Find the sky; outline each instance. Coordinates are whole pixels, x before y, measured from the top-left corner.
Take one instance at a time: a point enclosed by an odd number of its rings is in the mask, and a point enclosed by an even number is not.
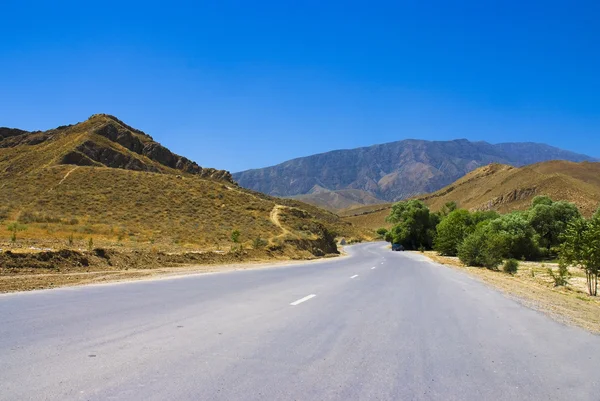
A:
[[[30,130],[45,129],[81,121],[96,113],[108,113],[147,133],[173,151],[198,162],[202,166],[236,171],[269,166],[289,159],[337,149],[351,148],[406,139],[448,140],[462,138],[493,143],[527,141],[545,143],[600,158],[600,1],[442,1],[273,1],[218,1],[168,2],[3,0],[0,6],[3,24],[0,40],[0,125]]]

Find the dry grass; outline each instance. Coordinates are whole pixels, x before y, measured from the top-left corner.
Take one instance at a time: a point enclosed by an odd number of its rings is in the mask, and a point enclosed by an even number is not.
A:
[[[115,142],[88,132],[100,124],[105,123],[106,117],[96,116],[87,121],[67,128],[33,135],[45,135],[50,139],[38,144],[13,146],[8,143],[0,144],[0,250],[31,253],[44,249],[68,249],[84,251],[90,248],[114,249],[124,252],[140,252],[144,254],[227,251],[232,248],[231,234],[234,229],[241,232],[240,244],[234,246],[249,250],[258,238],[267,243],[276,238],[276,253],[264,253],[261,257],[311,258],[316,245],[307,245],[306,241],[317,241],[323,227],[346,238],[369,239],[372,233],[342,220],[337,215],[298,201],[275,198],[240,188],[229,182],[203,178],[164,166],[144,156],[132,152]],[[63,156],[85,141],[91,141],[151,167],[157,172],[127,170],[100,166],[76,166],[59,164]],[[285,218],[287,208],[296,208],[306,211],[302,225],[286,223]],[[286,238],[281,238],[282,228],[272,221],[270,213],[278,207],[282,207],[281,222],[286,230]],[[13,243],[7,225],[17,221],[27,229],[17,233],[17,241]],[[142,142],[151,141],[150,137],[134,133]],[[317,229],[308,233],[303,226]]]
[[[600,298],[587,295],[585,284],[585,277],[579,269],[570,269],[572,276],[569,286],[563,287],[554,287],[552,278],[547,272],[548,267],[558,271],[558,266],[552,263],[548,264],[533,262],[521,262],[518,273],[513,275],[481,268],[463,266],[457,258],[440,256],[435,252],[425,252],[426,256],[437,262],[466,272],[481,279],[485,282],[516,298],[526,305],[546,313],[560,321],[578,326],[595,333],[600,333]]]

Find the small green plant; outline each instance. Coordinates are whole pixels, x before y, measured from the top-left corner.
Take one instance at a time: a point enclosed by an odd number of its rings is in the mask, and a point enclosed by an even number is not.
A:
[[[238,242],[239,244],[241,234],[239,230],[235,229],[237,230],[233,230],[230,237],[232,242],[237,244]]]
[[[28,227],[24,225],[17,222],[13,222],[7,226],[7,228],[11,233],[11,241],[13,244],[16,243],[17,239],[17,233],[21,231],[25,231]]]
[[[386,228],[382,227],[378,229],[376,231],[380,238],[384,239],[388,231]]]
[[[258,237],[254,239],[253,244],[253,248],[255,249],[259,249],[264,248],[267,244],[267,242],[261,238],[259,237]]]
[[[530,272],[532,278],[535,278],[535,272],[533,268],[532,269],[531,267]]]
[[[69,233],[68,240],[68,246],[71,247],[72,247],[74,242],[74,237],[72,232],[70,235]]]
[[[419,252],[424,253],[425,251],[425,247],[421,245],[418,249]]]
[[[556,273],[549,267],[547,271],[549,275],[550,275],[554,282],[555,287],[565,286],[569,284],[568,282],[571,276],[570,272],[568,271],[568,267],[564,264],[562,262],[559,266],[558,272]]]
[[[88,250],[91,252],[92,251],[94,246],[93,239],[94,238],[90,237],[88,243]]]
[[[507,260],[506,260],[503,266],[503,270],[504,272],[512,275],[518,272],[519,262],[515,259],[509,259]]]

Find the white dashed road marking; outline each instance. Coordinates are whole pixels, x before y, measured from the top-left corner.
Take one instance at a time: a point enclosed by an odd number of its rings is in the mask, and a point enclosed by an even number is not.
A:
[[[290,304],[291,306],[295,306],[300,304],[313,298],[317,296],[314,294],[312,294],[305,297],[291,303]]]
[[[352,279],[353,279],[357,277],[358,277],[358,275],[354,275],[354,276],[349,277]]]

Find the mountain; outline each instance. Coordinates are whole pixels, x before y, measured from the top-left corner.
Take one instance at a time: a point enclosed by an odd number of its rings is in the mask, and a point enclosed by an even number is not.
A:
[[[279,199],[239,187],[227,171],[203,167],[186,158],[173,153],[146,134],[109,115],[98,114],[83,122],[46,131],[29,132],[10,128],[0,128],[0,222],[5,234],[0,236],[0,248],[44,248],[59,249],[67,245],[87,248],[88,240],[95,246],[176,252],[191,251],[215,251],[231,248],[232,231],[240,230],[239,243],[249,251],[260,237],[266,256],[284,256],[301,257],[336,252],[334,234],[359,239],[366,238],[367,232],[339,219],[336,215],[308,204],[289,199]],[[26,229],[18,232],[19,242],[11,244],[6,226],[16,221]]]
[[[556,201],[568,201],[576,204],[582,213],[589,217],[600,207],[600,162],[589,162],[549,161],[517,168],[509,165],[493,164],[478,168],[448,186],[430,194],[417,197],[428,205],[432,210],[436,211],[449,201],[455,201],[459,207],[471,210],[495,210],[503,213],[515,210],[523,210],[529,207],[534,197],[538,195],[547,195]],[[354,224],[374,228],[385,225],[385,217],[389,215],[391,204],[386,205],[366,206],[346,211],[344,215],[346,219]]]
[[[291,160],[275,166],[236,173],[232,176],[243,187],[277,196],[293,196],[309,194],[316,185],[330,191],[349,190],[347,189],[365,191],[375,198],[390,202],[412,197],[420,194],[434,192],[460,178],[477,168],[492,163],[500,163],[515,166],[521,166],[550,160],[595,161],[591,157],[559,149],[548,145],[532,143],[506,143],[494,145],[486,142],[473,142],[463,139],[451,141],[426,141],[413,139],[349,150],[339,150]]]

